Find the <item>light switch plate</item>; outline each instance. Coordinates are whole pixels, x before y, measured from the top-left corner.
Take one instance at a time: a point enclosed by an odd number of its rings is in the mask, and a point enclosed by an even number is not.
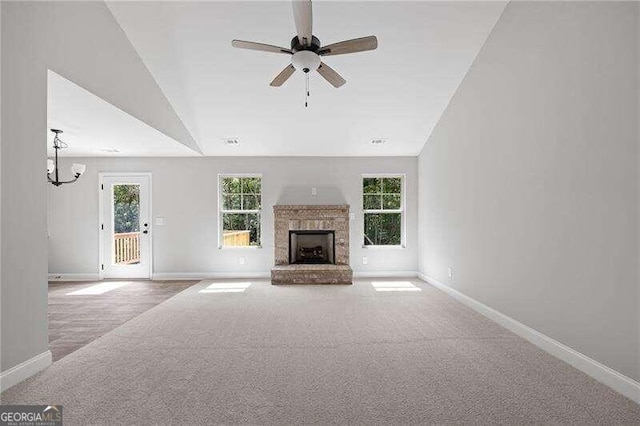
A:
[[[239,257],[238,260],[238,264],[242,265],[246,264],[246,258],[244,257]]]
[[[349,217],[351,221],[355,220],[355,213],[349,213]]]
[[[317,188],[312,188],[311,191],[311,195],[313,196],[317,196],[318,193]]]
[[[453,270],[450,266],[448,269],[448,276],[449,278],[453,278]]]
[[[367,256],[363,256],[362,259],[362,263],[365,265],[369,264],[368,263],[368,258]]]
[[[156,220],[156,225],[159,226],[163,226],[164,224],[164,218],[162,217],[157,217]]]

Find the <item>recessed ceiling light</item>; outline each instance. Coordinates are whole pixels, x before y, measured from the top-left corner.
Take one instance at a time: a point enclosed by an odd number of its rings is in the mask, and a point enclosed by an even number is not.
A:
[[[232,146],[236,146],[239,145],[239,140],[236,138],[225,138],[224,140],[225,144]]]
[[[373,139],[371,142],[372,145],[382,145],[386,143],[387,139],[385,138],[375,138],[377,139]]]

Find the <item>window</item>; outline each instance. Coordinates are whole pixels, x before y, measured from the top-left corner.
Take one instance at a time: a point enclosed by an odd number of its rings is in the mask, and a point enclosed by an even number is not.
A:
[[[363,176],[364,240],[364,246],[401,246],[403,241],[404,205],[403,192],[403,186],[404,176],[398,176],[381,175],[377,176]]]
[[[261,243],[261,175],[221,175],[219,184],[220,226],[220,247],[259,247]]]

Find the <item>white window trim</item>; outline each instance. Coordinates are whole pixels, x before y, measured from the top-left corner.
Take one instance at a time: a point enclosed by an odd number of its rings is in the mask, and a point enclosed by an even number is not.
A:
[[[223,210],[222,178],[245,177],[256,177],[261,179],[261,191],[260,193],[261,201],[260,205],[262,206],[262,173],[218,173],[218,186],[217,190],[218,194],[218,248],[222,250],[257,250],[263,248],[262,243],[263,236],[262,233],[263,229],[262,216],[262,208],[258,210]],[[223,214],[232,214],[234,213],[256,213],[259,215],[260,227],[260,244],[256,246],[223,246]]]
[[[363,249],[406,249],[406,174],[402,173],[368,173],[366,174],[362,174],[360,182],[360,205],[362,209],[362,216],[361,239]],[[401,190],[401,209],[387,210],[368,210],[364,209],[364,203],[363,180],[366,178],[393,178],[398,177],[402,179]],[[364,216],[368,213],[401,213],[401,245],[364,245]]]

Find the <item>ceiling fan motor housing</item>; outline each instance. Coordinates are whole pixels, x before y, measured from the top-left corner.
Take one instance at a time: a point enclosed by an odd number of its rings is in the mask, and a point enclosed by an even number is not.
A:
[[[292,59],[292,65],[299,71],[306,73],[317,70],[321,64],[321,60],[318,54],[308,50],[303,50],[297,52],[293,54]]]
[[[303,50],[310,50],[316,52],[320,50],[321,44],[320,40],[317,37],[313,36],[311,42],[310,46],[305,45],[300,42],[298,36],[294,36],[291,41],[291,51],[295,52]]]

